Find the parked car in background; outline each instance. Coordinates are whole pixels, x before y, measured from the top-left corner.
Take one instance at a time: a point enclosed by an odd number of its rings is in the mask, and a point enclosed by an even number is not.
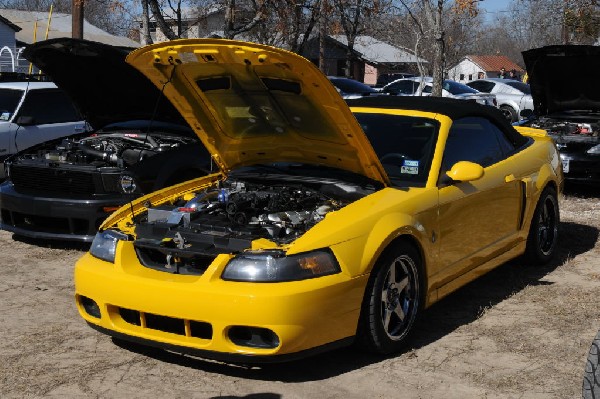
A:
[[[556,45],[528,50],[522,53],[529,77],[534,106],[534,117],[526,122],[525,125],[546,130],[555,141],[560,153],[566,180],[575,183],[600,184],[600,77],[598,73],[600,66],[600,47],[583,45]],[[556,78],[567,75],[568,79]]]
[[[83,116],[94,131],[49,141],[20,152],[6,161],[7,179],[0,187],[0,228],[27,237],[91,242],[98,227],[107,216],[122,205],[144,194],[206,173],[210,163],[209,156],[191,129],[160,91],[140,73],[124,62],[127,51],[103,44],[73,39],[55,39],[30,45],[24,53],[25,57],[43,70],[72,98]],[[45,110],[56,107],[47,97],[38,107]]]
[[[433,77],[413,77],[411,78],[399,79],[383,87],[381,91],[386,94],[393,95],[424,96],[431,95],[433,84]],[[443,80],[442,95],[444,97],[474,101],[482,105],[497,106],[495,94],[481,93],[474,89],[461,83],[456,82],[452,80]]]
[[[328,78],[340,94],[344,99],[351,99],[364,97],[374,95],[382,95],[379,91],[368,85],[350,78],[338,77],[332,76],[328,76]]]
[[[386,73],[382,74],[377,77],[376,85],[373,87],[377,88],[381,88],[386,85],[390,83],[399,79],[408,78],[416,76],[415,74],[409,73],[399,72],[395,72],[397,73]]]
[[[484,93],[491,93],[496,96],[497,106],[511,123],[518,121],[523,110],[533,110],[533,99],[531,95],[530,85],[517,80],[494,78],[485,78],[465,83],[470,87]]]
[[[81,116],[66,93],[59,89],[53,82],[24,81],[8,82],[0,82],[0,180],[5,177],[3,161],[12,154],[38,144],[58,137],[62,137],[85,131],[86,125]]]
[[[559,210],[558,197],[563,180],[555,146],[544,131],[527,129],[524,136],[493,107],[445,98],[370,96],[345,102],[313,63],[290,52],[259,44],[217,39],[195,39],[156,44],[134,51],[126,58],[170,98],[220,165],[220,172],[146,195],[119,209],[103,223],[91,247],[74,268],[75,300],[80,315],[92,328],[121,339],[216,359],[247,363],[289,360],[357,342],[371,352],[387,354],[401,350],[423,309],[507,260],[524,254],[530,263],[546,263],[552,258],[558,239]]]

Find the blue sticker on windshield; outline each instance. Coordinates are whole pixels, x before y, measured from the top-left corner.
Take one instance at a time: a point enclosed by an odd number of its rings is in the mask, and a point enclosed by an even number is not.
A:
[[[404,160],[402,165],[401,168],[401,173],[410,174],[411,174],[415,175],[419,173],[419,161],[413,160]]]

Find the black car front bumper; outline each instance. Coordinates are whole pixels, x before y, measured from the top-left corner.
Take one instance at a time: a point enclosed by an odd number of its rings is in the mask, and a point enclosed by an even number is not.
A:
[[[600,184],[600,155],[590,155],[580,152],[571,152],[561,151],[560,155],[563,165],[564,177],[566,181],[582,184]]]
[[[87,198],[59,198],[20,193],[16,191],[11,181],[6,181],[0,185],[0,229],[6,230],[22,236],[38,239],[66,240],[84,242],[91,242],[94,237],[99,226],[112,211],[110,209],[123,205],[134,198],[120,194],[108,194],[91,196]]]

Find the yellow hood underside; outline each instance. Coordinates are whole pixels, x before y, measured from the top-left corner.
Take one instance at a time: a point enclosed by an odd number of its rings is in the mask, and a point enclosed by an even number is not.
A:
[[[131,53],[127,58],[127,62],[144,74],[157,86],[181,113],[207,148],[222,171],[227,172],[240,166],[277,162],[297,162],[334,167],[358,173],[386,184],[388,180],[374,151],[347,105],[327,78],[309,61],[293,53],[265,45],[218,39],[194,39],[167,42],[145,47]]]

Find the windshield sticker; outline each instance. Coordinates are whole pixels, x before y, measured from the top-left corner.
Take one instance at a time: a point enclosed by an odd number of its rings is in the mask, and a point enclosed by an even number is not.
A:
[[[411,160],[404,160],[403,164],[401,168],[401,173],[410,174],[415,175],[419,173],[419,161]]]

